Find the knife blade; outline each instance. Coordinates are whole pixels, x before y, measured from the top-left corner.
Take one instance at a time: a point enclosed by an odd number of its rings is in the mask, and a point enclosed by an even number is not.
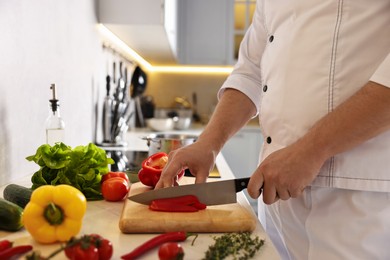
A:
[[[215,181],[198,184],[190,184],[159,189],[146,192],[138,194],[128,197],[129,200],[139,203],[143,204],[148,205],[154,200],[158,199],[169,198],[177,197],[187,195],[196,195],[200,202],[209,206],[214,205],[228,204],[237,202],[237,198],[236,193],[241,191],[246,188],[247,188],[250,178],[238,178],[240,179],[235,179],[219,181]]]

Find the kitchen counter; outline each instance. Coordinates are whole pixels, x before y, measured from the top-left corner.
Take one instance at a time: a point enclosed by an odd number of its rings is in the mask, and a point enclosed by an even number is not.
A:
[[[156,235],[154,234],[122,234],[118,225],[124,202],[91,201],[87,203],[87,211],[83,221],[83,225],[79,235],[86,234],[95,233],[99,234],[108,239],[113,243],[114,249],[114,255],[112,259],[120,259],[120,256],[129,252],[147,240]],[[26,230],[23,229],[17,232],[10,232],[0,231],[0,239],[8,239],[14,241],[14,245],[29,244],[33,245],[34,249],[40,251],[44,257],[48,255],[59,247],[59,244],[43,245],[35,242]],[[204,255],[210,245],[214,244],[213,236],[219,234],[200,233],[193,246],[191,246],[192,238],[182,243],[185,253],[185,259],[201,259]],[[268,259],[266,260],[280,259],[279,255],[258,221],[256,227],[253,233],[253,236],[257,235],[261,238],[265,239],[265,244],[256,255],[254,259]],[[217,166],[223,179],[232,179],[233,175],[222,155],[218,155],[216,161]],[[139,150],[148,150],[143,139],[136,148],[135,143],[143,133],[136,134],[132,133],[127,136],[132,148]],[[252,212],[254,218],[257,218],[243,192],[239,192],[237,197],[239,203]],[[157,259],[157,249],[153,249],[139,259]],[[27,176],[16,183],[27,187],[31,186],[30,176]],[[65,255],[62,253],[53,259],[66,259]],[[5,185],[0,188],[0,196],[2,197]]]

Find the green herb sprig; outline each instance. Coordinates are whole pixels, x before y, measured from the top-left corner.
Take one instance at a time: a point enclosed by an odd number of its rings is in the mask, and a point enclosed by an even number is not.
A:
[[[250,232],[241,232],[239,233],[227,233],[221,236],[217,237],[212,237],[215,241],[214,245],[210,246],[203,259],[204,260],[220,260],[224,259],[229,256],[232,256],[234,260],[243,260],[253,258],[256,253],[264,244],[265,240],[258,237],[252,238]]]

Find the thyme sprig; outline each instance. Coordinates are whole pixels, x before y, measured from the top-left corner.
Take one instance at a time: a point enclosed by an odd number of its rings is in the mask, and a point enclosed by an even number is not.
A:
[[[250,232],[240,232],[238,233],[227,233],[219,237],[215,236],[213,238],[215,241],[214,245],[209,246],[208,250],[205,254],[204,260],[220,260],[224,259],[229,256],[232,256],[234,260],[244,260],[248,259],[253,258],[256,253],[264,244],[265,240],[258,237],[252,238]]]

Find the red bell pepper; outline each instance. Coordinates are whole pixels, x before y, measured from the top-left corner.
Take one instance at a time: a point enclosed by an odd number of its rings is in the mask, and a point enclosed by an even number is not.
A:
[[[142,166],[138,173],[138,177],[141,182],[142,183],[147,186],[155,187],[155,186],[159,180],[163,169],[167,163],[168,161],[168,156],[166,153],[162,152],[158,152],[150,156],[146,159],[143,161]],[[178,181],[184,174],[184,168],[178,175]]]

